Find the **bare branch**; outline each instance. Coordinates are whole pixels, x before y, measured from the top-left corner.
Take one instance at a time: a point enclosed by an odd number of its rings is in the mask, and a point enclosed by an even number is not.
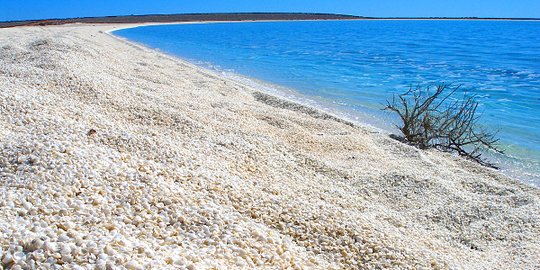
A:
[[[402,133],[404,140],[422,149],[435,148],[449,152],[453,152],[486,166],[495,167],[481,158],[482,151],[488,149],[501,153],[503,152],[495,146],[498,141],[495,137],[496,133],[492,133],[482,129],[478,123],[479,117],[477,110],[479,105],[475,95],[468,95],[464,94],[462,98],[451,101],[461,86],[453,87],[449,84],[444,83],[437,86],[435,91],[431,92],[429,86],[424,88],[417,86],[414,90],[411,86],[408,91],[400,95],[394,95],[384,109],[397,113],[403,124],[397,126]]]

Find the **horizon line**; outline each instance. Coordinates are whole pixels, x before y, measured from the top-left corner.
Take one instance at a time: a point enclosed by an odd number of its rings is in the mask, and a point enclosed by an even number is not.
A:
[[[51,21],[58,21],[58,22],[74,20],[102,19],[113,18],[147,17],[187,16],[229,15],[297,15],[334,16],[359,20],[363,19],[368,20],[390,20],[394,19],[413,20],[490,20],[515,20],[538,21],[540,18],[528,17],[488,17],[466,16],[387,16],[381,17],[334,13],[314,12],[216,12],[214,13],[160,13],[138,14],[111,15],[97,16],[66,17],[62,17],[39,19],[25,19],[0,21],[1,24],[18,23],[35,23]]]

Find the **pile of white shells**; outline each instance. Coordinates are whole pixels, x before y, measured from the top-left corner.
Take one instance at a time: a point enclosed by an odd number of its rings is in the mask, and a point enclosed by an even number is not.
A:
[[[269,269],[492,268],[540,268],[540,203],[538,191],[477,165],[440,153],[419,151],[359,127],[353,127],[294,106],[280,105],[278,109],[252,96],[254,90],[170,57],[120,41],[104,32],[114,26],[68,26],[0,29],[0,269]]]

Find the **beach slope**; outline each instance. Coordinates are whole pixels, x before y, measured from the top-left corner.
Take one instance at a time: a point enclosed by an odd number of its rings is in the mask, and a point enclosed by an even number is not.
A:
[[[24,268],[111,269],[116,266],[132,269],[235,269],[239,268],[378,269],[540,269],[540,192],[494,171],[452,156],[434,151],[422,151],[392,140],[385,135],[326,114],[258,91],[169,56],[118,39],[106,33],[116,25],[66,25],[58,26],[0,29],[0,262],[5,269],[18,265]]]

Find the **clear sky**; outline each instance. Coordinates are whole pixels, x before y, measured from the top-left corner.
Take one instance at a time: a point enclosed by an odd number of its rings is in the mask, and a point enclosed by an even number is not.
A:
[[[80,0],[0,0],[0,21],[13,20],[78,17],[142,14],[181,13],[234,12],[315,12],[348,14],[366,16],[389,17],[432,17],[436,16],[455,17],[531,17],[540,18],[540,0],[324,0],[199,0]]]

